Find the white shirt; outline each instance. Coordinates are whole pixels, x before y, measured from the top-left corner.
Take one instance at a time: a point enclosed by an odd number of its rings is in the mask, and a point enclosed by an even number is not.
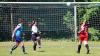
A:
[[[38,31],[38,30],[37,26],[33,25],[31,31],[32,29],[32,34],[39,32]]]

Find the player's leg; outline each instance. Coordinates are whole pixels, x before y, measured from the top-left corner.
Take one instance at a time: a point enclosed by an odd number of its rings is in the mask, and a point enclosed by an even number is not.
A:
[[[34,42],[33,46],[33,50],[36,51],[37,42],[37,38],[36,34],[32,34],[32,41]]]
[[[24,54],[28,54],[25,52],[25,47],[23,42],[20,43]]]
[[[84,43],[85,46],[87,50],[87,54],[89,54],[89,47],[88,42],[88,38],[85,38]]]
[[[37,43],[38,41],[39,48],[41,48],[41,39],[39,35],[37,38]]]
[[[89,45],[87,43],[85,46],[87,49],[87,53],[88,55],[90,50],[89,49]]]
[[[77,53],[80,53],[82,42],[83,41],[79,41]]]
[[[10,52],[11,55],[13,50],[14,51],[17,47],[18,47],[20,42],[16,42],[16,43],[12,48]]]
[[[79,39],[79,41],[77,53],[80,53],[82,43],[83,39],[83,38],[80,34]]]
[[[34,43],[33,47],[34,51],[36,51],[37,41],[34,41]]]

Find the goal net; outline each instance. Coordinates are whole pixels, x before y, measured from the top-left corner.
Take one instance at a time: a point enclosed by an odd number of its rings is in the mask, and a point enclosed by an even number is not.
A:
[[[27,37],[31,37],[31,27],[28,26],[27,23],[32,22],[32,20],[36,20],[38,24],[39,31],[41,31],[44,38],[68,38],[68,39],[72,38],[77,37],[77,31],[79,30],[80,22],[83,20],[88,20],[90,24],[89,23],[90,29],[90,33],[93,34],[93,30],[100,33],[100,7],[100,3],[78,3],[70,2],[72,3],[66,2],[41,2],[43,3],[37,2],[28,2],[30,3],[26,2],[8,2],[2,3],[1,1],[0,6],[0,37],[3,37],[2,40],[3,38],[9,40],[7,39],[11,39],[11,36],[12,32],[18,23],[18,18],[23,18],[25,20],[26,24],[25,23],[24,26],[24,32],[26,33]],[[7,34],[5,37],[5,33]]]

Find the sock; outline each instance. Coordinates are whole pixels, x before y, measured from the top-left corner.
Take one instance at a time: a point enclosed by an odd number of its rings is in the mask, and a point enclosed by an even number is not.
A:
[[[89,54],[89,47],[87,43],[85,46],[87,50],[87,54]]]
[[[25,48],[26,47],[22,46],[23,53],[25,53]]]
[[[78,51],[76,52],[80,53],[81,45],[78,45]]]
[[[13,51],[14,50],[19,46],[14,45],[11,50]]]
[[[34,43],[33,47],[35,52],[37,44],[38,43]]]

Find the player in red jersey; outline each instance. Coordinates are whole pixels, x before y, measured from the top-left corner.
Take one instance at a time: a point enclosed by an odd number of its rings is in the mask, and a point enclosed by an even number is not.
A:
[[[85,46],[87,50],[87,54],[89,54],[89,50],[88,41],[88,25],[86,21],[85,21],[81,24],[80,29],[79,33],[78,31],[79,37],[79,43],[77,53],[80,53],[82,43],[84,43]]]

